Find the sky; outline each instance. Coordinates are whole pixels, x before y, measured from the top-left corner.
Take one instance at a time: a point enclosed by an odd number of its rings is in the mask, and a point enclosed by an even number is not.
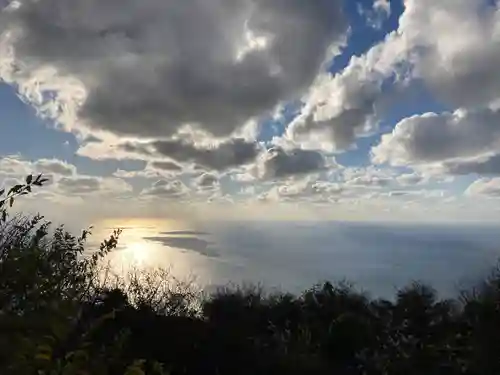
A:
[[[48,175],[50,183],[20,203],[20,209],[40,211],[67,220],[119,217],[161,217],[208,220],[244,219],[249,220],[466,221],[497,221],[500,217],[500,6],[496,0],[201,0],[0,0],[0,184],[11,185],[31,172]]]

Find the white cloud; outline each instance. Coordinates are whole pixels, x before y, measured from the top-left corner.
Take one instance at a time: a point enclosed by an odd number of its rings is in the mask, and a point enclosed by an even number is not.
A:
[[[385,13],[388,17],[390,15],[391,11],[391,5],[389,0],[374,0],[374,2],[373,7],[376,11]]]
[[[300,116],[293,121],[287,132],[287,138],[299,143],[305,147],[324,149],[330,151],[337,149],[344,149],[350,146],[358,136],[373,130],[377,120],[377,108],[383,105],[385,99],[382,88],[384,82],[389,79],[399,80],[398,76],[404,74],[404,63],[408,58],[408,49],[404,40],[396,33],[387,34],[385,41],[371,48],[366,54],[359,57],[354,56],[347,67],[342,72],[335,74],[326,74],[319,76],[305,99],[305,105]]]
[[[465,193],[466,195],[473,196],[495,197],[496,198],[500,197],[500,178],[495,178],[491,179],[487,178],[482,178],[473,182],[468,188]]]
[[[405,186],[417,185],[426,182],[426,179],[421,175],[417,173],[407,173],[399,175],[396,179],[396,180],[400,185]]]
[[[500,62],[500,11],[497,4],[487,6],[481,0],[406,0],[405,10],[400,19],[398,30],[386,36],[384,41],[374,46],[364,55],[352,58],[346,69],[334,75],[324,75],[319,78],[305,99],[305,105],[302,113],[289,127],[287,137],[307,148],[344,149],[353,143],[356,137],[374,128],[387,105],[398,100],[396,92],[408,90],[413,82],[422,81],[433,94],[450,106],[471,109],[478,107],[494,107],[500,96],[500,78],[496,70]],[[389,81],[390,85],[383,86]]]
[[[500,113],[487,109],[472,111],[458,110],[452,113],[445,113],[441,114],[429,113],[422,115],[416,115],[405,119],[398,123],[392,133],[384,135],[379,145],[373,148],[373,160],[378,163],[388,163],[399,166],[438,163],[455,159],[476,157],[500,148]]]
[[[13,177],[22,178],[30,174],[42,174],[48,178],[52,179],[56,179],[62,176],[72,176],[76,174],[76,167],[64,161],[53,159],[41,159],[34,161],[26,160],[14,155],[15,156],[8,156],[0,158],[0,174]]]

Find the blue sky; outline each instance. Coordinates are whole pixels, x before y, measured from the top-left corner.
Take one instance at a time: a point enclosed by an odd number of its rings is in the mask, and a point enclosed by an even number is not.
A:
[[[173,12],[168,2],[127,0],[123,17],[98,4],[82,12],[65,0],[56,0],[60,7],[48,17],[43,8],[52,4],[42,0],[36,10],[42,30],[25,20],[29,2],[19,1],[20,7],[9,5],[0,14],[0,51],[4,57],[0,59],[0,178],[8,184],[29,171],[50,174],[53,182],[34,206],[53,205],[63,211],[93,201],[107,215],[158,215],[165,204],[202,207],[214,217],[227,214],[228,207],[250,217],[274,216],[311,216],[323,219],[396,219],[421,220],[438,215],[440,220],[456,220],[458,212],[477,220],[497,218],[496,197],[500,195],[500,165],[496,164],[500,143],[500,84],[495,63],[500,61],[500,13],[497,0],[461,0],[440,2],[408,0],[311,1],[309,5],[238,1],[234,9],[222,8],[218,1],[203,9],[182,4],[184,19],[164,25]],[[131,202],[128,214],[121,202]]]

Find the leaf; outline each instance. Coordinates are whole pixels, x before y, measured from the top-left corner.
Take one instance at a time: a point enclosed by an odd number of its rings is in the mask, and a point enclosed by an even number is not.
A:
[[[50,361],[51,359],[51,358],[50,354],[44,353],[39,353],[35,355],[35,359],[39,361]]]
[[[9,203],[10,207],[12,207],[14,202],[14,197],[11,197]]]
[[[1,189],[0,192],[0,196],[4,194],[5,193],[5,189]]]
[[[26,184],[29,184],[27,185],[31,184],[32,180],[33,180],[33,176],[31,174],[27,176],[26,179]]]
[[[23,186],[22,184],[18,184],[16,185],[9,190],[8,195],[10,195],[10,194],[19,192],[22,188]]]

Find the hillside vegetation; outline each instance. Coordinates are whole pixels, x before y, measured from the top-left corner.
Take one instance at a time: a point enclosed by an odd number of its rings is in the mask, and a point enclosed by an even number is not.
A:
[[[66,232],[63,227],[54,228],[42,217],[9,217],[7,211],[17,198],[44,184],[44,178],[28,176],[26,183],[0,193],[0,374],[73,375],[112,375],[171,374],[207,375],[268,374],[445,375],[449,374],[500,375],[500,271],[493,271],[483,284],[453,300],[440,300],[431,287],[415,283],[399,291],[391,301],[373,299],[345,285],[327,283],[313,287],[299,295],[267,293],[259,288],[225,288],[209,295],[198,294],[187,285],[174,284],[167,274],[157,271],[139,274],[124,280],[103,277],[102,260],[117,247],[120,232],[116,231],[89,255],[85,250],[86,230],[78,238]]]

